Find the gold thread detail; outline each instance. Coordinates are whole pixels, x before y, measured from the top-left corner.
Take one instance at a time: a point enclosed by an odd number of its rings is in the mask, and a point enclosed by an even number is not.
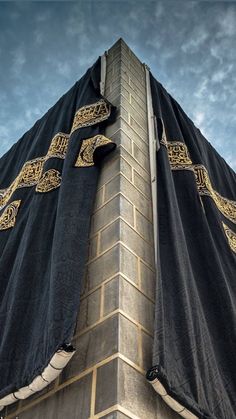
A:
[[[21,203],[21,200],[17,200],[12,202],[5,208],[5,209],[1,216],[0,217],[0,230],[5,230],[11,228],[15,225],[16,220],[16,216],[18,212],[19,207]]]
[[[111,112],[111,105],[108,103],[103,99],[102,99],[97,102],[80,108],[76,113],[74,119],[71,131],[72,134],[76,129],[96,124],[105,120],[110,116]]]
[[[47,154],[44,156],[33,159],[26,162],[25,163],[17,176],[10,185],[9,187],[0,190],[0,210],[6,206],[16,189],[24,187],[31,187],[37,184],[42,175],[44,162],[51,158],[56,158],[65,159],[66,153],[67,152],[70,135],[77,129],[83,127],[92,125],[101,122],[109,117],[111,112],[111,105],[102,99],[97,102],[80,108],[75,115],[72,128],[70,134],[60,132],[55,135],[51,141]]]
[[[227,218],[234,223],[236,223],[236,202],[228,199],[222,196],[217,192],[213,188],[206,168],[202,165],[194,165],[193,167],[196,181],[198,189],[200,195],[206,195],[211,197],[215,203],[220,212]]]
[[[185,144],[181,142],[175,141],[167,142],[167,145],[168,155],[172,171],[173,170],[180,170],[183,168],[185,169],[192,165],[192,162],[187,148]]]
[[[184,143],[176,141],[167,142],[167,148],[170,165],[172,170],[190,170],[194,172],[196,183],[198,190],[200,196],[208,196],[213,199],[219,211],[227,218],[232,222],[236,224],[236,202],[228,199],[222,196],[216,191],[213,189],[209,175],[207,169],[202,165],[197,164],[193,165],[187,147]]]
[[[97,148],[112,143],[112,141],[106,137],[102,135],[96,135],[96,136],[83,140],[78,157],[77,158],[75,165],[75,167],[89,167],[94,165],[94,157],[93,159],[95,149]]]
[[[230,229],[227,225],[222,222],[222,223],[224,230],[226,236],[230,247],[232,250],[232,251],[236,253],[236,233]]]
[[[69,134],[67,134],[59,132],[54,136],[52,140],[46,156],[46,159],[51,158],[57,158],[64,159],[66,155],[67,150],[69,141]]]
[[[61,179],[60,172],[57,170],[53,169],[49,169],[49,170],[45,172],[39,180],[39,181],[36,187],[36,192],[38,192],[43,193],[48,192],[59,187],[61,183]]]

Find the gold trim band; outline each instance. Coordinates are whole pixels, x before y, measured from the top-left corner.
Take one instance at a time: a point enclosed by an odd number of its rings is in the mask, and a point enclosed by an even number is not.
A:
[[[175,141],[167,142],[167,150],[171,168],[172,171],[179,170],[190,170],[194,172],[197,188],[200,195],[205,195],[211,197],[215,203],[219,211],[227,218],[232,222],[236,224],[236,202],[228,199],[222,196],[216,191],[213,189],[209,175],[207,170],[205,166],[197,164],[193,164],[191,159],[186,145],[182,142]]]
[[[112,144],[113,142],[108,138],[102,135],[96,135],[96,136],[83,140],[80,151],[75,164],[75,167],[89,167],[94,165],[94,153],[97,148],[108,144]]]

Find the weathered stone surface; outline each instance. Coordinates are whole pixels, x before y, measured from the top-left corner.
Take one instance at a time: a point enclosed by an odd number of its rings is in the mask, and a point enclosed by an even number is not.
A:
[[[141,261],[140,262],[140,285],[142,292],[150,298],[154,300],[155,300],[155,296],[156,276],[154,270],[151,269]]]
[[[98,368],[97,373],[96,397],[95,410],[95,414],[105,410],[115,404],[117,404],[118,396],[117,388],[118,374],[118,361],[119,360],[115,359]]]
[[[91,385],[92,383],[92,374],[89,374],[72,384],[62,389],[49,398],[44,400],[28,410],[19,414],[19,419],[41,419],[43,418],[48,419],[71,418],[77,419],[82,418],[86,419],[89,418],[90,412]]]
[[[154,304],[147,298],[135,287],[123,278],[120,282],[120,306],[122,310],[144,327],[151,333],[153,333],[154,319]]]
[[[156,392],[147,381],[144,375],[143,375],[126,363],[123,360],[119,359],[118,367],[119,381],[119,385],[118,389],[119,395],[119,404],[126,408],[131,412],[141,419],[154,419],[158,418],[156,411]]]
[[[100,314],[100,309],[101,291],[102,290],[98,289],[81,300],[80,305],[78,318],[76,332],[81,331],[86,328],[90,326],[99,320]]]
[[[139,334],[138,327],[133,323],[122,315],[120,315],[119,318],[119,352],[138,365],[140,364],[139,359]]]
[[[76,353],[63,371],[60,377],[61,382],[64,382],[68,379],[78,374],[118,351],[118,316],[117,314],[101,322],[100,324],[81,335],[76,338],[74,343],[76,348]]]

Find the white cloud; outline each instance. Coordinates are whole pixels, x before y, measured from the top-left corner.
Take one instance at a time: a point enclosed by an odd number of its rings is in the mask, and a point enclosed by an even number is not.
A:
[[[11,70],[13,74],[13,75],[17,76],[20,75],[21,72],[26,61],[25,52],[24,53],[24,48],[22,45],[11,51],[12,59],[12,66]]]

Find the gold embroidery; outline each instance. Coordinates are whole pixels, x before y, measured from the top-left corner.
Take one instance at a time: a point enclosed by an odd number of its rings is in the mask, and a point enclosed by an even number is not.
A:
[[[69,134],[58,133],[58,134],[54,136],[52,140],[46,156],[41,157],[31,160],[27,161],[23,166],[18,175],[9,187],[5,189],[0,190],[0,209],[2,209],[7,203],[17,188],[30,187],[36,185],[41,177],[43,169],[44,162],[50,158],[54,157],[64,159],[66,154],[69,138]]]
[[[18,212],[19,207],[21,202],[21,200],[17,200],[10,203],[5,209],[3,213],[0,217],[0,230],[5,230],[10,228],[14,226],[16,221],[16,216]]]
[[[39,181],[36,187],[36,192],[39,192],[43,193],[48,192],[60,186],[61,182],[61,178],[60,173],[58,170],[53,169],[49,169],[49,170],[45,172],[39,180]]]
[[[16,187],[20,188],[23,187],[27,187],[35,185],[38,181],[41,175],[45,158],[46,157],[39,157],[39,158],[32,160],[26,162],[23,167],[18,177],[18,182]]]
[[[62,133],[60,132],[54,136],[52,140],[48,151],[46,157],[46,159],[55,157],[58,158],[64,159],[67,151],[69,140],[69,134]]]
[[[102,135],[95,135],[97,136],[83,140],[80,151],[75,164],[75,167],[86,167],[93,166],[94,164],[94,160],[93,158],[94,152],[96,148],[107,144],[112,143],[112,141],[106,137]]]
[[[110,116],[111,110],[111,105],[106,102],[106,101],[102,99],[97,102],[80,108],[76,113],[74,119],[71,131],[72,134],[76,129],[83,127],[89,126],[101,122],[105,120]]]
[[[236,253],[236,233],[231,230],[226,224],[223,223],[222,222],[225,233],[226,237],[227,237],[230,248]]]
[[[206,168],[202,165],[193,165],[187,148],[185,144],[177,141],[167,142],[167,147],[171,168],[173,170],[190,170],[194,171],[198,191],[200,195],[207,195],[213,199],[219,211],[227,218],[234,223],[236,223],[236,202],[223,197],[217,192],[213,188]]]
[[[60,132],[55,135],[52,140],[46,155],[26,162],[23,166],[19,174],[8,188],[0,190],[0,210],[4,208],[17,188],[29,187],[37,184],[42,174],[44,162],[51,158],[56,158],[65,159],[66,153],[68,148],[69,138],[72,132],[78,128],[95,124],[101,122],[109,117],[111,112],[111,105],[104,100],[102,99],[93,104],[81,107],[76,113],[74,119],[72,129],[70,134]],[[85,160],[86,158],[86,152],[85,154]]]
[[[206,168],[202,165],[194,165],[193,167],[197,185],[198,189],[200,195],[207,195],[211,197],[214,201],[217,207],[222,214],[227,218],[234,223],[236,222],[236,202],[223,197],[217,192],[213,188]]]
[[[181,142],[175,141],[171,142],[167,142],[167,147],[169,159],[171,167],[172,170],[176,170],[187,169],[192,163],[191,159],[189,155],[188,150],[185,144]]]

